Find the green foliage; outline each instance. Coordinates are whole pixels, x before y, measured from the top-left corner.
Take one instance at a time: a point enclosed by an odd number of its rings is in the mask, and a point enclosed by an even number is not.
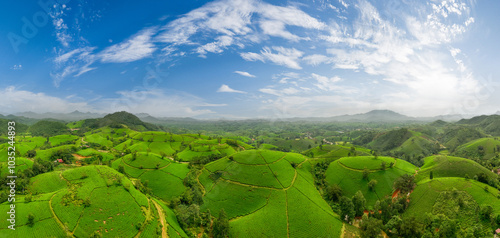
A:
[[[371,180],[370,180],[368,184],[368,189],[369,187],[370,191],[374,191],[375,189],[375,187],[377,184],[378,183],[377,180],[373,179]]]
[[[353,203],[351,199],[347,197],[343,196],[340,199],[339,203],[340,207],[340,214],[341,219],[349,222],[353,220],[355,216],[355,208]]]
[[[34,218],[35,220],[35,216],[31,213],[30,213],[27,218],[28,220],[26,224],[31,227],[33,227],[35,223]]]
[[[352,201],[354,207],[355,215],[356,216],[362,216],[364,212],[366,204],[366,200],[364,197],[363,193],[360,191],[359,191],[353,196]]]
[[[399,189],[402,194],[405,194],[411,191],[412,191],[415,186],[414,176],[407,174],[405,174],[400,177],[394,182],[394,187],[395,189]]]
[[[365,215],[360,223],[361,237],[366,238],[374,238],[379,237],[380,233],[380,229],[382,228],[382,221],[372,217],[368,217]]]
[[[342,197],[343,193],[342,188],[336,184],[334,184],[328,186],[326,192],[326,198],[334,202],[337,202]]]
[[[229,222],[226,214],[223,208],[219,213],[219,217],[214,221],[213,230],[213,237],[216,238],[224,238],[228,237],[229,233]]]
[[[404,142],[412,136],[412,133],[406,128],[400,128],[402,129],[393,130],[376,136],[373,140],[373,141],[368,144],[370,148],[381,151],[388,151],[402,145],[403,141]]]
[[[38,136],[49,137],[62,134],[68,133],[68,129],[65,124],[60,122],[54,121],[43,121],[43,120],[36,123],[29,128],[29,130],[33,136]]]

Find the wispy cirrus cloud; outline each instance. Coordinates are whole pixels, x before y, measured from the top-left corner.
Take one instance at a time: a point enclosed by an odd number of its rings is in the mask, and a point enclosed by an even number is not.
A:
[[[148,28],[141,31],[127,40],[118,44],[109,47],[100,52],[98,56],[102,62],[111,63],[122,63],[135,61],[151,56],[157,48],[155,46],[152,41],[152,37],[156,32],[155,28]]]
[[[291,26],[315,30],[324,29],[326,24],[293,6],[277,6],[262,1],[252,0],[221,0],[209,3],[188,13],[164,26],[162,30],[157,37],[158,41],[175,45],[181,45],[200,44],[202,45],[194,50],[203,57],[207,52],[216,53],[220,53],[228,47],[234,45],[241,48],[248,44],[261,42],[268,37],[277,37],[295,42],[301,40],[309,40],[304,36],[300,36],[291,32],[287,27]],[[217,41],[211,41],[214,37]]]
[[[222,84],[220,88],[216,91],[218,92],[227,93],[237,93],[246,94],[247,92],[242,91],[233,89],[228,86],[229,85],[223,84]]]
[[[269,61],[275,64],[284,66],[289,68],[296,69],[302,69],[299,62],[304,52],[298,50],[294,48],[287,48],[279,46],[274,46],[271,48],[265,47],[258,53],[250,52],[240,53],[240,56],[244,59],[248,61],[263,61],[261,62]]]
[[[241,75],[246,77],[255,78],[256,76],[249,73],[250,72],[240,71],[235,71],[234,73]]]

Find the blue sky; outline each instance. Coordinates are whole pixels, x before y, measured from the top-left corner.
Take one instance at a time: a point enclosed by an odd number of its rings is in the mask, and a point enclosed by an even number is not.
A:
[[[431,116],[449,114],[491,114],[500,110],[500,66],[500,50],[499,1],[449,0],[439,1],[397,0],[381,1],[353,0],[318,0],[280,1],[276,0],[156,1],[141,3],[134,1],[115,1],[41,0],[4,3],[0,10],[0,96],[0,113],[5,114],[28,111],[39,112],[70,112],[75,110],[105,113],[124,110],[135,113],[148,113],[157,117],[247,118],[322,117],[366,112],[375,109],[387,109],[411,116]]]

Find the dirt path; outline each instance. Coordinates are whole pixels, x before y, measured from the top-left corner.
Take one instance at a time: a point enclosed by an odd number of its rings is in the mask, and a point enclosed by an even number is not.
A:
[[[343,221],[342,223],[343,225],[341,229],[341,234],[340,238],[344,238],[345,234],[345,227],[346,225]]]
[[[90,158],[92,156],[82,156],[78,154],[72,154],[77,160],[81,160],[86,158]]]
[[[337,160],[333,162],[336,162],[342,166],[343,167],[347,169],[353,171],[362,172],[365,170],[363,169],[357,169],[349,167],[343,164]],[[382,171],[380,170],[382,169],[370,169],[367,171],[372,172]],[[396,159],[393,165],[393,169],[396,165],[397,161]],[[391,167],[386,167],[386,169],[388,169]]]
[[[286,210],[287,226],[287,237],[289,238],[290,236],[289,222],[288,207],[288,198],[287,191],[285,191],[285,196],[286,206]]]
[[[54,211],[52,205],[52,201],[54,197],[57,193],[54,193],[50,199],[49,202],[49,207],[54,218],[59,225],[63,230],[64,232],[65,230],[65,226],[62,222],[57,216]],[[71,235],[74,233],[70,233]]]
[[[168,223],[166,223],[164,213],[162,208],[156,201],[152,200],[151,200],[154,204],[159,213],[160,221],[162,225],[162,238],[167,238],[169,237],[167,231],[167,229]]]

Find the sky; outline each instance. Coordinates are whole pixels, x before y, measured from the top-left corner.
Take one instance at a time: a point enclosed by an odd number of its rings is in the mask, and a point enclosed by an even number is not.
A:
[[[269,0],[226,0],[140,1],[23,0],[2,2],[0,16],[0,113],[4,115],[28,111],[40,113],[48,112],[67,113],[73,111],[107,113],[118,111],[145,113],[158,117],[224,118],[229,119],[258,118],[323,117],[367,112],[376,109],[386,109],[410,116],[432,116],[452,114],[492,114],[500,110],[500,48],[497,43],[500,36],[500,1],[450,0],[431,1],[411,0],[370,1],[366,0],[303,0],[291,1]]]

